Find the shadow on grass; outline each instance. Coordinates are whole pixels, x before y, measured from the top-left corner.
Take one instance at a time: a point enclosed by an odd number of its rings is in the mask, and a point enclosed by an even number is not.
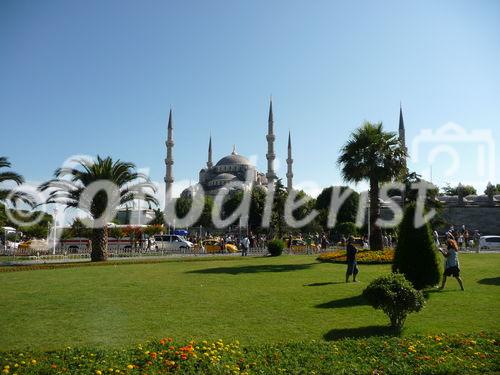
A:
[[[333,285],[338,284],[345,284],[345,282],[320,282],[316,283],[305,284],[302,286],[308,286],[312,287],[319,286]]]
[[[364,299],[362,295],[358,295],[360,296],[356,296],[339,299],[333,300],[329,302],[320,304],[315,306],[317,308],[337,308],[352,307],[357,306],[368,305],[367,301]]]
[[[281,264],[277,265],[256,265],[248,266],[226,267],[220,267],[197,270],[188,271],[187,273],[207,274],[230,274],[234,275],[241,274],[260,273],[265,272],[288,272],[304,270],[309,268],[318,263],[312,263],[308,264],[291,264],[285,265]]]
[[[500,285],[500,277],[494,277],[492,278],[484,278],[478,281],[479,284],[488,285],[493,285],[497,286]]]
[[[376,336],[398,336],[399,334],[396,330],[389,326],[377,326],[368,326],[355,328],[333,329],[328,332],[323,336],[326,341],[331,341],[340,339],[345,338],[358,338]]]

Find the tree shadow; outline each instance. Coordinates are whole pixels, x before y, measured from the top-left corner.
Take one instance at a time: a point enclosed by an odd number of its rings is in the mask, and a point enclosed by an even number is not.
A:
[[[302,286],[307,286],[311,287],[320,286],[332,285],[339,284],[344,284],[344,282],[320,282],[316,283],[305,284]]]
[[[362,295],[358,295],[360,296],[356,296],[339,299],[333,300],[329,302],[324,303],[314,306],[317,308],[339,308],[352,307],[357,306],[368,305],[367,301],[364,299]]]
[[[492,278],[484,278],[478,281],[479,284],[488,285],[493,285],[497,286],[500,285],[500,277],[494,277]]]
[[[374,326],[369,326],[353,328],[333,329],[322,336],[327,341],[331,341],[340,339],[345,338],[356,338],[376,336],[397,336],[401,333],[389,326]]]
[[[255,265],[249,266],[227,267],[222,267],[210,268],[198,270],[187,271],[187,273],[208,274],[233,274],[231,275],[246,274],[268,272],[288,272],[304,270],[309,268],[318,263],[312,263],[308,264],[303,264],[295,265],[297,264],[282,265],[284,264],[276,265]]]

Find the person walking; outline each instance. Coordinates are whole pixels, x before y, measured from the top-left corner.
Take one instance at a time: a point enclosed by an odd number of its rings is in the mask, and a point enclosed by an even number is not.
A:
[[[470,237],[469,233],[470,232],[466,229],[463,234],[465,249],[466,250],[468,250],[469,246]]]
[[[245,236],[242,241],[242,256],[248,256],[248,252],[250,245],[250,241],[248,237],[246,236]]]
[[[442,284],[440,288],[441,290],[445,288],[447,277],[452,276],[456,279],[460,286],[462,291],[464,291],[463,281],[460,276],[460,272],[458,256],[458,246],[452,234],[447,234],[447,251],[439,247],[439,250],[445,258],[445,271],[444,269]]]
[[[347,260],[346,283],[350,282],[349,281],[349,278],[352,274],[353,280],[353,282],[356,282],[356,277],[359,271],[357,265],[356,261],[357,249],[354,245],[354,238],[353,236],[349,236],[347,244],[347,251],[346,249]]]
[[[461,252],[462,249],[463,251],[463,246],[464,238],[462,234],[460,233],[458,237],[458,246]]]

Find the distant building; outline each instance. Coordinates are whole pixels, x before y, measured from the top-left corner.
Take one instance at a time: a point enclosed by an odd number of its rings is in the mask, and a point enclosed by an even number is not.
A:
[[[140,209],[142,210],[125,208],[126,209],[121,209],[117,211],[115,218],[115,223],[122,225],[143,225],[149,223],[155,217],[155,213],[153,209]]]

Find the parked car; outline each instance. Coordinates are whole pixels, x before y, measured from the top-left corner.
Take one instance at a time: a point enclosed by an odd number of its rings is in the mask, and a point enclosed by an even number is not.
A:
[[[210,239],[208,240],[204,240],[202,243],[203,248],[206,253],[234,253],[239,251],[236,245],[232,243],[226,243],[224,247],[224,249],[222,249],[222,243],[220,240],[214,239]]]
[[[183,236],[177,235],[154,235],[154,245],[155,249],[159,250],[163,250],[173,252],[186,252],[193,248],[193,243],[187,240]]]
[[[493,250],[500,251],[500,236],[492,235],[488,235],[490,236],[481,236],[479,239],[479,250],[482,251],[489,251]]]
[[[319,245],[316,245],[313,241],[308,247],[307,242],[299,238],[295,238],[291,240],[290,248],[290,252],[295,253],[304,253],[308,251],[317,251],[320,249]],[[286,240],[285,241],[287,244]]]

